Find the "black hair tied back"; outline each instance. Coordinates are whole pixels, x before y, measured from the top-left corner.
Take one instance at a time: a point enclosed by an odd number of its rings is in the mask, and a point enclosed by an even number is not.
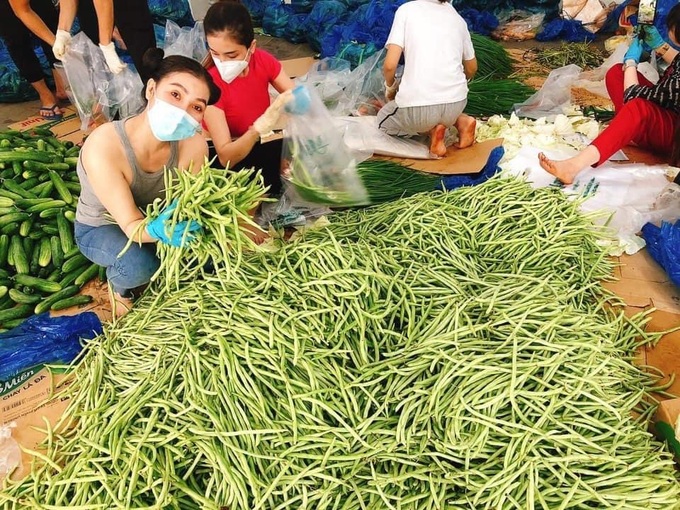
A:
[[[158,80],[158,73],[164,58],[164,53],[163,49],[157,48],[150,48],[143,54],[143,64],[146,69],[148,73],[154,80]]]

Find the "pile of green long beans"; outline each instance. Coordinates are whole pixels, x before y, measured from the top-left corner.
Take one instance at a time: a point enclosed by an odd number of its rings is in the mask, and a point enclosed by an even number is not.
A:
[[[524,182],[494,178],[478,186],[415,196],[384,205],[332,215],[330,224],[243,254],[225,250],[229,263],[218,264],[214,274],[174,257],[163,258],[163,267],[181,287],[155,285],[133,311],[90,344],[71,387],[72,401],[66,417],[74,426],[65,432],[50,434],[48,452],[29,478],[0,492],[2,508],[341,509],[674,509],[680,490],[671,458],[643,427],[652,407],[646,403],[656,381],[630,363],[637,345],[658,338],[644,333],[645,316],[627,318],[599,282],[612,273],[600,243],[603,235],[556,188],[533,190]],[[206,232],[191,251],[210,250],[205,240],[227,237],[230,247],[245,243],[242,232]],[[222,222],[233,226],[246,211],[221,210]],[[185,180],[171,191],[182,198],[189,189]],[[205,197],[209,215],[220,207]],[[203,230],[216,229],[219,222],[208,222]]]

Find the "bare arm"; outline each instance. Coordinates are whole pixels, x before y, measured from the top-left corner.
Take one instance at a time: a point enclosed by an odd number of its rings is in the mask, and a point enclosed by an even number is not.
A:
[[[121,157],[120,148],[112,147],[110,142],[112,129],[109,129],[110,125],[104,125],[91,134],[82,150],[82,160],[89,181],[95,194],[102,204],[127,236],[137,242],[152,242],[156,241],[143,229],[134,235],[136,230],[145,217],[136,205],[128,182],[125,178],[122,167],[118,162],[126,159]]]
[[[59,0],[59,18],[58,29],[70,32],[75,19],[78,5],[78,0]]]
[[[467,80],[471,80],[475,75],[478,69],[478,64],[476,58],[471,58],[473,59],[463,61],[463,66],[465,75]]]
[[[99,32],[99,44],[106,46],[111,42],[114,24],[114,9],[112,0],[93,0],[94,5],[97,16]]]
[[[394,86],[396,72],[403,50],[401,47],[395,44],[387,44],[387,51],[383,67],[383,74],[385,82],[387,86]]]
[[[183,170],[187,170],[194,174],[198,173],[201,169],[208,154],[208,147],[205,139],[201,134],[197,134],[187,140],[182,141],[180,147],[180,159],[179,157],[178,167]]]
[[[251,126],[246,133],[237,139],[232,141],[231,135],[223,111],[218,108],[213,106],[209,106],[206,111],[204,119],[216,149],[219,161],[225,167],[229,161],[229,166],[231,167],[243,160],[251,151],[260,138],[259,133]]]
[[[9,0],[10,5],[15,14],[31,32],[51,46],[55,43],[55,34],[47,26],[44,22],[30,6],[29,0]]]
[[[282,70],[281,70],[279,74],[276,78],[272,83],[273,87],[280,93],[293,89],[295,85],[292,79]]]

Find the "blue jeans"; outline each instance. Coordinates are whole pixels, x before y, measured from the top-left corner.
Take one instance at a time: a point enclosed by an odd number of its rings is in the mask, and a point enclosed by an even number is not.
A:
[[[113,290],[122,296],[126,296],[130,290],[150,282],[151,276],[159,269],[160,261],[156,254],[156,246],[153,242],[140,245],[134,242],[119,259],[118,255],[128,242],[128,238],[118,225],[114,224],[95,227],[75,222],[75,240],[82,254],[91,261],[106,268],[108,281]]]

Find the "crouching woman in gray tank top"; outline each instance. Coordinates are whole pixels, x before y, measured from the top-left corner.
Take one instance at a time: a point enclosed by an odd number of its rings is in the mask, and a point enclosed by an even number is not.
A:
[[[153,76],[146,85],[145,94],[148,104],[144,111],[132,117],[100,126],[88,137],[80,153],[77,169],[82,189],[76,211],[75,240],[82,253],[94,263],[106,267],[108,280],[116,300],[129,309],[131,290],[146,284],[159,266],[155,243],[160,242],[180,246],[188,240],[183,235],[185,225],[178,225],[173,232],[166,232],[164,221],[168,215],[162,213],[151,221],[145,229],[134,236],[135,243],[119,258],[120,253],[145,217],[143,212],[154,199],[164,196],[164,168],[199,171],[208,153],[206,141],[198,130],[207,106],[216,102],[220,93],[203,67],[197,61],[181,56],[163,57],[163,50],[149,49],[145,55],[145,64]],[[196,235],[200,226],[194,223],[189,229]],[[123,313],[124,307],[116,307]]]

